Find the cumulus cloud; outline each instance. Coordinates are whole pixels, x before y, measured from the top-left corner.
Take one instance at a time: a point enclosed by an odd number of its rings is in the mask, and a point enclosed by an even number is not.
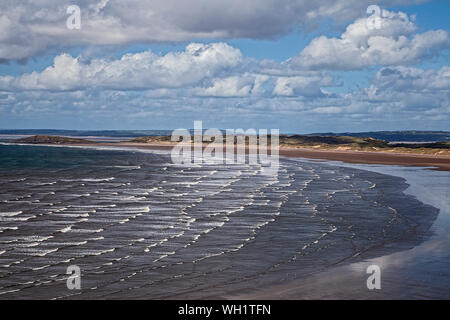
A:
[[[183,51],[157,55],[150,51],[123,55],[121,58],[113,60],[97,59],[86,61],[81,57],[74,57],[68,54],[61,54],[55,57],[53,64],[42,71],[13,76],[0,76],[0,90],[11,91],[69,91],[98,89],[123,91],[136,90],[149,90],[148,97],[172,97],[176,96],[223,97],[221,98],[256,96],[302,96],[307,97],[324,95],[323,87],[335,86],[333,78],[317,71],[294,70],[281,63],[265,61],[261,63],[244,57],[240,50],[224,43],[212,43],[208,44],[190,43]]]
[[[450,66],[444,66],[437,70],[398,66],[396,67],[389,67],[383,68],[376,73],[375,80],[375,84],[379,90],[395,90],[405,92],[434,92],[439,91],[446,92],[450,92]]]
[[[68,54],[62,54],[55,57],[53,65],[40,72],[34,72],[16,77],[8,76],[0,76],[0,88],[7,90],[76,90],[94,87],[123,90],[159,88],[174,88],[192,85],[207,77],[211,77],[223,70],[237,66],[242,60],[241,51],[224,43],[203,44],[190,43],[183,52],[170,52],[162,56],[156,55],[150,51],[132,54],[126,54],[117,60],[95,59],[89,62],[84,62]]]
[[[323,96],[325,95],[322,87],[330,86],[334,86],[333,79],[329,76],[295,76],[291,77],[281,77],[277,78],[275,86],[272,92],[276,95],[285,96]]]
[[[184,41],[190,41],[201,38],[227,39],[240,38],[270,39],[286,33],[295,28],[311,25],[324,18],[347,21],[361,15],[373,0],[263,0],[253,1],[231,0],[98,0],[94,2],[90,0],[79,0],[75,3],[81,7],[81,30],[72,30],[66,29],[67,9],[74,1],[46,0],[33,1],[19,0],[2,0],[0,4],[0,59],[5,60],[12,59],[17,60],[30,57],[45,52],[50,48],[86,45],[123,45],[127,44]],[[411,4],[409,0],[381,0],[378,5],[388,5]],[[412,2],[422,2],[425,0],[416,0]]]
[[[368,115],[373,114],[387,117],[402,114],[405,119],[429,119],[437,115],[444,119],[450,120],[450,69],[447,65],[437,70],[398,66],[396,67],[387,67],[379,70],[368,87],[355,92],[349,93],[341,97],[349,101],[348,105],[341,106],[340,110],[342,114],[353,114],[358,113]]]
[[[411,35],[416,29],[414,22],[405,14],[401,12],[395,13],[383,9],[380,28],[373,28],[367,22],[367,18],[361,18],[349,25],[339,38],[330,38],[323,36],[315,38],[301,51],[299,55],[290,61],[294,64],[305,68],[316,69],[353,70],[375,65],[386,65],[411,64],[419,62],[422,58],[433,56],[442,49],[450,47],[450,40],[447,30],[433,30],[420,34]]]
[[[263,85],[270,77],[263,75],[245,73],[244,75],[226,77],[224,78],[217,78],[212,80],[210,85],[206,87],[198,87],[194,89],[194,93],[199,96],[229,97],[245,97],[251,95],[259,95],[264,92]]]
[[[281,128],[287,132],[354,131],[412,129],[425,129],[430,126],[436,129],[446,129],[450,120],[450,69],[446,66],[436,70],[398,66],[381,68],[376,73],[367,87],[349,92],[321,95],[285,95],[271,94],[277,83],[277,78],[268,79],[264,84],[267,90],[265,95],[254,95],[250,87],[254,86],[255,74],[242,74],[248,79],[248,84],[237,79],[236,75],[208,80],[209,85],[192,87],[193,90],[215,87],[213,84],[219,83],[228,88],[201,95],[180,88],[122,91],[112,90],[54,91],[0,91],[0,126],[5,127],[15,126],[32,127],[52,127],[56,118],[78,128],[157,128],[190,127],[193,120],[204,119],[205,126],[227,128],[242,127]],[[305,84],[311,82],[330,84],[332,79],[305,79]],[[298,78],[293,78],[290,85],[302,87]],[[313,78],[312,73],[307,76]]]
[[[195,0],[191,2],[163,0],[146,1],[128,0],[77,1],[82,10],[82,30],[68,30],[65,25],[67,3],[44,0],[30,2],[6,0],[0,3],[0,61],[27,58],[57,47],[68,53],[71,46],[90,47],[95,53],[103,50],[95,45],[121,45],[144,43],[183,41],[199,38],[227,39],[232,38],[273,38],[299,26],[311,24],[322,18],[341,18],[347,23],[353,21],[339,37],[320,36],[314,39],[295,57],[283,62],[253,59],[244,56],[239,49],[223,42],[189,44],[182,50],[159,54],[149,50],[137,53],[128,53],[118,58],[94,58],[63,53],[56,55],[52,64],[43,70],[21,74],[0,75],[0,125],[34,127],[35,123],[47,127],[55,126],[50,120],[68,118],[67,123],[82,128],[86,123],[99,128],[116,121],[116,127],[157,127],[190,126],[195,119],[210,120],[212,126],[225,127],[238,121],[242,125],[277,126],[272,119],[279,122],[286,131],[312,131],[317,122],[331,125],[330,130],[366,130],[368,124],[377,122],[387,130],[389,121],[408,122],[428,120],[446,127],[450,118],[450,70],[448,66],[436,70],[410,67],[449,47],[448,31],[433,30],[418,34],[414,19],[401,12],[384,11],[380,29],[370,29],[361,17],[370,1],[353,0],[283,1],[274,0],[246,1]],[[364,89],[332,88],[346,80],[346,73],[329,70],[360,70],[372,66],[379,68],[355,72],[362,77],[372,77]],[[402,0],[387,0],[378,4],[402,4]]]

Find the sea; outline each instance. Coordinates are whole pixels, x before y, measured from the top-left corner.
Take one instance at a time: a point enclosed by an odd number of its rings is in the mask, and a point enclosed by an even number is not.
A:
[[[298,281],[340,266],[349,266],[414,250],[450,231],[448,220],[440,220],[442,198],[434,199],[410,191],[415,184],[391,167],[390,172],[361,166],[347,166],[341,163],[288,158],[281,158],[279,170],[270,175],[262,173],[263,167],[257,164],[227,164],[209,163],[185,165],[173,164],[168,151],[144,150],[125,148],[25,145],[0,143],[0,299],[142,299],[223,298],[236,293],[253,292],[290,281]],[[436,265],[423,266],[417,272],[428,272],[429,277],[420,277],[410,287],[422,287],[427,293],[426,298],[450,298],[449,256],[448,236]],[[431,172],[438,180],[429,179],[423,190],[433,190],[433,185],[449,194],[448,173],[419,168],[409,168],[418,172]],[[79,268],[79,288],[71,287],[73,265]],[[409,294],[402,291],[402,298],[422,298],[417,292]],[[390,298],[399,297],[395,290]],[[367,290],[365,280],[360,287]]]

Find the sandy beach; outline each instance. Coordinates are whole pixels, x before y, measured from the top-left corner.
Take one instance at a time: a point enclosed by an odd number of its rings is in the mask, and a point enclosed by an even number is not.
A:
[[[279,150],[281,156],[297,158],[318,159],[332,162],[336,161],[348,163],[348,165],[370,170],[368,165],[387,165],[377,167],[376,171],[391,174],[405,178],[411,186],[407,192],[427,203],[441,209],[440,218],[434,224],[433,228],[434,236],[415,248],[376,258],[357,263],[339,265],[322,272],[314,273],[309,276],[296,279],[294,275],[270,286],[258,289],[244,287],[237,291],[225,291],[221,294],[215,295],[195,296],[195,298],[208,299],[262,300],[269,299],[394,299],[424,298],[445,294],[445,287],[422,290],[417,283],[426,282],[427,271],[425,266],[431,263],[436,264],[445,270],[445,265],[441,263],[448,250],[444,249],[449,240],[445,230],[445,225],[449,223],[448,203],[444,203],[443,197],[446,189],[438,189],[436,184],[427,184],[427,181],[444,178],[439,175],[434,176],[432,172],[423,168],[406,169],[409,167],[429,167],[433,170],[442,171],[450,171],[450,157],[378,152],[340,151],[316,150],[304,148],[283,148]],[[366,267],[374,264],[382,266],[384,290],[368,291],[365,283],[367,278]],[[172,148],[172,144],[144,145],[137,143],[120,143],[116,146],[150,149],[159,149],[168,150]],[[190,294],[171,297],[175,299],[191,299]],[[429,187],[436,189],[427,193]],[[441,282],[446,283],[445,276]],[[435,293],[438,289],[443,291]],[[438,195],[434,197],[431,193]]]
[[[450,157],[446,156],[435,156],[416,154],[395,153],[381,152],[349,151],[335,150],[321,150],[305,148],[296,148],[280,147],[279,154],[283,156],[290,157],[316,159],[339,161],[348,163],[371,164],[399,165],[421,167],[434,167],[433,169],[446,171],[450,171]],[[155,150],[169,150],[173,148],[174,144],[170,143],[162,144],[149,144],[125,142],[117,143],[98,143],[94,146],[117,147],[126,147]]]
[[[184,171],[182,167],[168,166],[172,144],[112,143],[88,144],[52,144],[50,148],[35,143],[32,147],[5,143],[5,165],[17,166],[16,158],[22,158],[24,153],[36,159],[29,162],[29,173],[8,178],[9,169],[4,173],[5,190],[14,190],[19,183],[25,191],[21,197],[28,197],[26,204],[18,203],[5,192],[3,201],[10,224],[2,229],[12,239],[23,237],[39,229],[42,248],[22,249],[36,256],[25,260],[28,267],[40,271],[43,283],[48,276],[58,276],[59,261],[67,256],[81,256],[79,263],[87,267],[84,283],[90,288],[76,298],[106,297],[110,298],[195,299],[395,299],[447,297],[448,239],[448,179],[450,158],[446,157],[348,151],[328,151],[280,148],[283,169],[275,180],[254,174],[254,169],[213,166]],[[2,297],[53,297],[72,298],[63,288],[53,287],[50,281],[48,291],[39,286],[28,288],[5,287]],[[366,288],[367,265],[377,264],[382,268],[383,290],[371,291]],[[117,268],[119,277],[130,276],[132,282],[119,282],[122,290],[110,291],[116,284],[116,274],[104,269],[105,279],[89,269],[119,267],[123,258],[127,272]],[[174,205],[185,206],[190,219],[187,224],[176,227]],[[161,232],[151,227],[169,224],[171,228]],[[16,257],[6,257],[13,270]],[[47,218],[47,203],[50,211],[61,210]],[[44,178],[36,166],[49,171]],[[61,243],[74,243],[67,248],[56,246]],[[148,282],[155,277],[161,277],[161,282]],[[184,238],[192,242],[195,246],[186,246]],[[217,198],[217,188],[226,195]],[[164,237],[155,243],[154,236]],[[192,256],[194,260],[178,261]],[[88,235],[101,232],[101,237]],[[25,275],[35,280],[36,274]],[[15,230],[12,222],[20,225]],[[151,257],[153,264],[146,265]]]

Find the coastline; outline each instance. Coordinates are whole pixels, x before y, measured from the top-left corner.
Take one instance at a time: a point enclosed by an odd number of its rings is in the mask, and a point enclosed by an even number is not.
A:
[[[450,174],[446,172],[431,171],[424,168],[414,168],[403,166],[348,164],[328,160],[326,164],[355,168],[404,178],[409,186],[404,192],[415,197],[421,202],[437,207],[440,211],[430,230],[432,233],[430,237],[420,244],[410,249],[398,251],[390,254],[344,265],[337,265],[326,270],[320,271],[305,278],[293,279],[265,288],[243,292],[231,292],[226,295],[226,299],[248,300],[257,299],[356,299],[433,299],[437,297],[450,298],[449,279],[446,273],[448,261],[450,244],[450,236],[447,231],[450,226],[450,199],[448,195],[450,191]],[[381,290],[367,290],[366,281],[369,275],[365,271],[369,265],[378,265],[381,269]],[[429,281],[433,282],[434,287],[426,286]],[[429,265],[434,266],[430,271]]]
[[[320,150],[305,148],[296,148],[280,147],[279,152],[281,156],[296,158],[302,158],[331,161],[341,161],[346,163],[363,164],[372,164],[397,165],[419,167],[430,167],[434,170],[446,171],[450,171],[450,157],[446,156],[433,156],[417,154],[382,152],[353,151],[333,150]],[[154,150],[170,150],[174,147],[174,143],[161,144],[148,144],[123,142],[117,143],[96,143],[95,145],[89,144],[71,144],[66,146],[111,147],[121,147]]]
[[[402,250],[365,261],[335,266],[300,279],[287,279],[280,283],[271,285],[265,288],[242,288],[238,291],[229,291],[217,296],[202,296],[202,299],[232,299],[236,300],[287,299],[426,299],[447,295],[445,285],[449,280],[445,277],[447,248],[450,247],[450,238],[446,233],[450,224],[450,204],[442,200],[449,188],[439,190],[433,182],[440,179],[450,171],[450,157],[442,156],[433,156],[380,152],[314,150],[303,148],[286,148],[281,147],[279,151],[280,156],[299,159],[299,161],[322,161],[328,164],[362,169],[404,178],[409,185],[405,193],[412,195],[422,202],[440,209],[437,220],[433,224],[431,237],[412,249]],[[383,269],[383,290],[368,290],[366,286],[367,274],[367,266],[376,264]],[[441,278],[438,282],[442,283],[442,287],[422,289],[421,282],[426,283],[430,273],[426,266],[432,264],[437,266],[432,277]],[[120,143],[120,147],[160,150],[170,150],[174,144],[147,145],[143,146],[138,143]],[[190,298],[188,294],[172,297],[173,299]]]
[[[443,229],[439,238],[432,241],[428,240],[414,248],[404,251],[399,251],[389,255],[347,265],[338,265],[300,279],[287,279],[281,283],[264,288],[249,288],[233,292],[226,292],[219,296],[207,296],[202,299],[218,298],[223,299],[366,299],[378,299],[409,298],[403,296],[410,288],[408,284],[403,284],[404,278],[402,273],[405,266],[413,269],[412,275],[413,279],[422,274],[410,266],[415,265],[417,257],[423,260],[429,258],[431,251],[435,256],[440,251],[444,247],[449,247],[450,242],[448,236],[442,240],[448,229],[441,226],[450,225],[449,212],[447,204],[446,215],[446,220],[434,223],[433,229]],[[368,165],[348,164],[333,162],[334,159],[315,158],[322,160],[326,164],[341,166],[348,166],[370,171],[378,172],[376,168],[382,168],[380,173],[388,174],[406,178],[401,174],[395,174],[404,170],[412,177],[416,177],[413,185],[410,179],[406,179],[410,186],[407,190],[413,189],[412,195],[416,196],[421,201],[442,209],[437,200],[445,201],[445,195],[436,192],[431,188],[427,190],[428,185],[420,180],[421,173],[428,177],[429,187],[434,187],[433,177],[447,177],[448,173],[441,171],[450,171],[449,169],[433,170],[426,168],[418,168],[410,167],[391,166],[392,162],[385,166],[374,166],[372,162]],[[160,150],[170,151],[174,144],[158,145],[143,145],[139,143],[98,143],[86,145],[80,144],[44,145],[40,146],[95,148],[121,149]],[[377,291],[368,291],[365,284],[367,278],[366,267],[371,264],[378,264],[383,266],[383,290]],[[306,159],[304,151],[318,151],[316,150],[283,149],[280,149],[280,155],[299,159],[299,161],[315,161]],[[332,157],[342,153],[350,153],[347,151],[332,152],[322,151]],[[418,159],[418,162],[411,166],[417,166],[423,159]],[[363,161],[364,158],[350,159],[356,161]],[[419,181],[421,188],[415,188]],[[433,194],[435,199],[428,201]],[[424,158],[419,155],[413,158]],[[446,292],[437,296],[445,296]],[[352,154],[361,152],[349,152]],[[408,154],[406,158],[412,158]],[[419,297],[416,292],[415,298]],[[414,289],[414,282],[411,287]]]

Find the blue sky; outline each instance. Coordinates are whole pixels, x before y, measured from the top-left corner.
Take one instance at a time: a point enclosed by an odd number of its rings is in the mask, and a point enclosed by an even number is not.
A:
[[[370,130],[449,130],[450,116],[449,17],[450,1],[420,1],[386,0],[377,2],[356,0],[319,1],[315,2],[299,0],[223,1],[194,0],[188,5],[180,0],[163,1],[109,0],[72,2],[45,0],[36,5],[23,1],[5,1],[0,4],[0,128],[119,129],[156,129],[191,128],[194,120],[203,120],[205,127],[234,128],[278,128],[283,132],[365,131]],[[66,28],[66,7],[75,3],[80,7],[81,29]],[[372,28],[366,9],[369,5],[378,5],[381,11],[379,28]]]

